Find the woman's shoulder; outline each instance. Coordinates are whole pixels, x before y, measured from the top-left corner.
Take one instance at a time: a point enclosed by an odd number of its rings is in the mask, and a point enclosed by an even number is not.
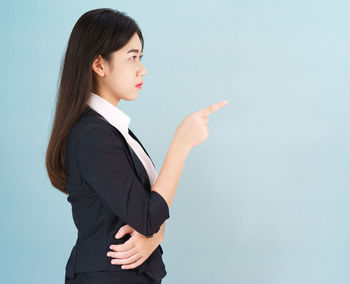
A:
[[[96,115],[96,113],[85,109],[83,113],[77,120],[73,125],[68,136],[68,144],[75,144],[78,142],[85,141],[93,139],[99,139],[104,138],[109,139],[114,138],[113,140],[120,140],[115,137],[120,136],[118,132],[113,126],[108,123],[101,115]]]

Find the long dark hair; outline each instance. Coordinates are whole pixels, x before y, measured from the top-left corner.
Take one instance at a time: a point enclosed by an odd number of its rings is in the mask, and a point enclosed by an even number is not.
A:
[[[92,69],[92,65],[95,59],[100,55],[108,62],[111,63],[111,53],[120,49],[125,46],[132,36],[137,33],[140,39],[143,49],[144,44],[143,37],[140,29],[135,20],[126,15],[126,13],[108,8],[89,10],[81,16],[74,26],[70,36],[64,58],[63,64],[60,71],[59,84],[54,120],[46,154],[46,166],[49,177],[53,186],[62,192],[67,194],[66,186],[67,174],[64,166],[66,147],[66,141],[69,133],[73,125],[82,113],[86,105],[91,91],[98,94],[98,88],[95,73]]]

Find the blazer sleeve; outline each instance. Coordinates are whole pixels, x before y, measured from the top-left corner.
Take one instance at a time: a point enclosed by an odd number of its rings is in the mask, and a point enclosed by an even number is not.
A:
[[[82,177],[103,203],[107,207],[117,216],[136,230],[145,236],[150,237],[157,232],[164,221],[169,218],[169,208],[164,198],[157,191],[146,191],[133,170],[128,160],[120,138],[111,130],[100,125],[95,125],[90,127],[80,135],[76,145],[76,156]]]

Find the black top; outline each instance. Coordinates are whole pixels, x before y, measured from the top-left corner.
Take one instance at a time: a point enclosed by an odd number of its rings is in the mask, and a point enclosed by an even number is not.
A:
[[[128,234],[121,238],[116,240],[115,235],[120,228],[127,224],[145,236],[150,237],[157,232],[164,221],[169,218],[169,208],[164,198],[155,191],[151,191],[151,186],[146,170],[136,154],[129,145],[119,130],[109,123],[97,112],[87,105],[83,113],[73,126],[68,136],[65,160],[65,168],[67,175],[67,190],[69,194],[67,200],[71,203],[73,219],[78,231],[78,235],[76,243],[72,250],[66,266],[66,276],[72,279],[77,272],[102,271],[124,271],[120,265],[111,264],[112,258],[107,256],[110,244],[122,244],[132,236]],[[160,244],[143,264],[133,269],[147,274],[154,279],[161,280],[166,274],[165,266],[162,260],[163,251]],[[129,133],[142,147],[148,155],[141,143],[129,128]]]

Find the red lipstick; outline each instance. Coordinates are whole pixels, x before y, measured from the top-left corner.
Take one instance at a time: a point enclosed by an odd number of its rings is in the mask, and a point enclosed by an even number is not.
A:
[[[136,88],[141,89],[143,83],[139,83],[141,84],[138,84],[134,87],[138,87]]]

